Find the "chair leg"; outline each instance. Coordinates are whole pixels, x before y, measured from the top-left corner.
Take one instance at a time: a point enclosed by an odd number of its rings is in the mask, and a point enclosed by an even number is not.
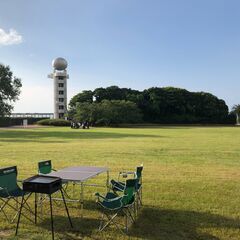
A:
[[[128,213],[129,212],[125,211],[125,227],[126,235],[128,232]]]
[[[112,223],[116,226],[116,228],[120,230],[123,234],[124,232],[122,230],[115,221],[115,219],[120,211],[119,209],[119,211],[115,213],[115,214],[111,216],[106,213],[103,213],[102,216],[102,225],[100,222],[101,226],[100,224],[99,229],[100,233],[102,231],[108,226]],[[108,221],[104,224],[103,225],[104,217],[103,219],[104,214],[107,217]]]
[[[6,201],[2,199],[0,199],[4,202],[3,203],[0,208],[0,212],[2,212],[9,223],[11,223],[11,222],[4,210],[4,208],[10,203],[8,203],[10,200],[10,198],[6,200]]]
[[[17,236],[19,224],[20,222],[21,214],[24,202],[24,196],[23,194],[20,208],[20,211],[18,217],[17,225],[16,229],[15,236]]]
[[[132,220],[132,223],[136,222],[135,221],[135,217],[132,215],[131,208],[133,208],[133,206],[131,206],[127,208],[127,211],[131,220]],[[133,211],[134,211],[134,210],[133,209]]]
[[[137,205],[136,207],[137,203],[137,202],[135,198],[134,205],[134,218],[136,222],[137,218]]]
[[[100,231],[102,229],[104,221],[104,214],[102,213],[100,217],[100,222],[98,230]]]
[[[17,206],[16,205],[19,205],[20,203],[17,198],[16,198],[11,197],[6,200],[0,198],[4,203],[3,204],[0,208],[0,212],[4,212],[3,213],[5,217],[9,223],[13,223],[14,221],[17,217],[20,211],[20,209],[15,207]],[[4,209],[7,206],[16,211],[16,214],[10,219],[5,212]],[[31,210],[27,202],[26,202],[30,196],[32,194],[29,194],[27,198],[24,198],[23,206],[22,207],[27,210],[32,214],[34,215],[33,211]],[[33,222],[29,217],[22,213],[22,217],[23,216],[30,221]],[[11,200],[15,201],[16,204],[10,203],[10,199]],[[28,208],[24,205],[26,204],[28,207]]]

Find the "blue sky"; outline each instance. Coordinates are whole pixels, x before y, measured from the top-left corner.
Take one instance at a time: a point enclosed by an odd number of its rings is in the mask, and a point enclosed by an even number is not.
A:
[[[240,62],[240,1],[236,0],[78,0],[41,0],[36,1],[28,0],[2,0],[0,8],[0,62],[10,66],[15,74],[22,79],[23,84],[22,93],[19,100],[15,105],[15,112],[53,112],[53,89],[52,80],[47,78],[47,74],[52,71],[51,64],[52,59],[60,56],[66,58],[69,64],[68,98],[83,90],[114,85],[142,90],[154,86],[172,86],[184,88],[193,91],[205,91],[210,92],[225,100],[229,107],[240,102],[239,92],[240,86],[239,76]]]

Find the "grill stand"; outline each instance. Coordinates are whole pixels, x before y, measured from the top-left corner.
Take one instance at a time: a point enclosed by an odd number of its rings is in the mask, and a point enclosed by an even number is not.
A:
[[[50,205],[51,219],[51,224],[52,240],[54,240],[54,231],[53,216],[52,199],[51,194],[48,194],[49,198]],[[24,201],[24,196],[22,196],[21,206],[20,207],[20,211],[18,217],[17,225],[15,235],[17,236],[22,212],[22,209],[26,201]],[[66,212],[67,212],[68,219],[71,227],[73,228],[73,226],[69,213],[66,203],[65,198],[61,187],[60,192],[61,190],[62,199],[64,203]],[[35,193],[35,224],[37,224],[37,193]],[[32,195],[32,193],[29,194]]]

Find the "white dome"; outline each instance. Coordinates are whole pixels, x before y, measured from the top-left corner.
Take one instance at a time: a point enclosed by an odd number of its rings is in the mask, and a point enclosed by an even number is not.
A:
[[[63,58],[59,57],[60,58],[57,58],[52,61],[52,65],[54,69],[59,70],[59,71],[64,70],[66,69],[68,65],[67,61]]]

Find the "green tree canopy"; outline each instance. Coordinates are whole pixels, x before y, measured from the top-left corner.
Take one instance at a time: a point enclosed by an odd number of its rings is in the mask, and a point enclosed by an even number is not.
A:
[[[11,71],[9,66],[5,66],[2,64],[0,64],[0,116],[3,116],[10,113],[12,111],[13,107],[13,103],[17,100],[20,93],[20,89],[22,85],[20,79],[16,77],[14,77],[12,71]]]
[[[135,103],[142,114],[143,118],[143,121],[150,123],[224,123],[228,121],[228,113],[229,115],[228,107],[224,101],[209,93],[203,92],[191,92],[184,89],[169,87],[160,88],[158,87],[150,88],[143,91],[133,90],[129,88],[120,88],[115,86],[104,88],[98,88],[93,91],[84,91],[73,97],[70,103],[70,113],[75,114],[77,103],[92,102],[93,96],[98,104],[106,100],[110,101],[114,100],[129,101]]]

